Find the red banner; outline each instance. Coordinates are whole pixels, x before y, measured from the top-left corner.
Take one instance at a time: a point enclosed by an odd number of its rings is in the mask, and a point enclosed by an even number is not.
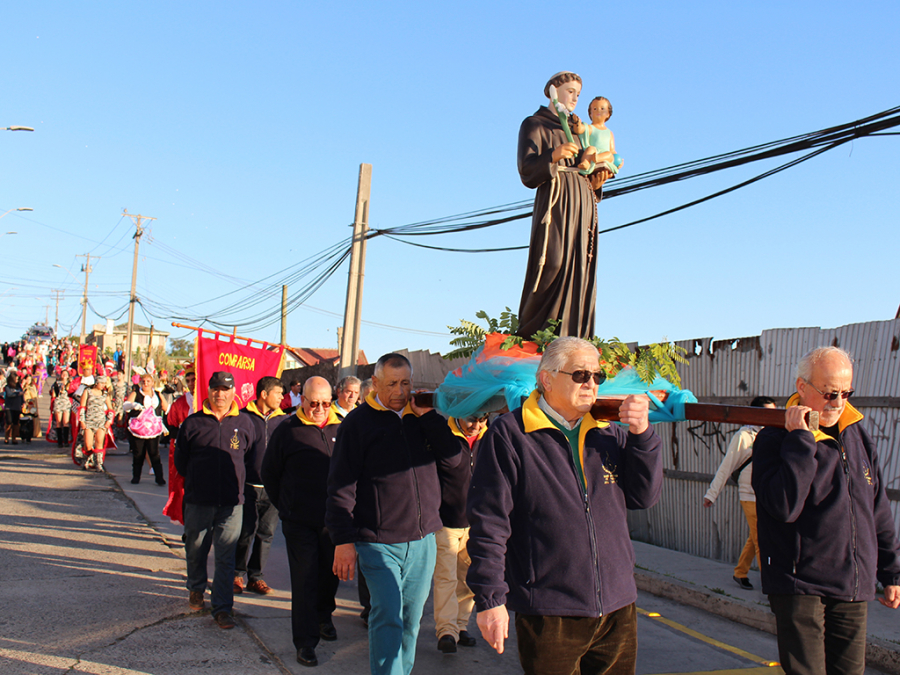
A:
[[[194,399],[194,410],[199,410],[202,403],[207,397],[209,379],[215,371],[224,371],[232,374],[235,381],[235,400],[241,409],[255,399],[257,381],[265,376],[280,377],[282,366],[283,346],[265,343],[255,346],[235,342],[230,335],[221,335],[217,333],[211,338],[198,336],[195,345],[196,387]]]
[[[97,356],[97,345],[79,345],[77,365],[79,375],[84,375],[87,367],[91,368],[91,374],[96,376],[97,370],[96,364]]]

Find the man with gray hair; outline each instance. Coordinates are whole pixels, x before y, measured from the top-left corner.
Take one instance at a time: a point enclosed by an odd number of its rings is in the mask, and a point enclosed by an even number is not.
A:
[[[476,597],[477,623],[486,641],[501,654],[508,634],[508,608],[514,611],[520,662],[526,673],[634,673],[637,647],[636,588],[633,572],[634,559],[625,510],[648,508],[657,502],[662,486],[661,440],[649,425],[647,396],[627,396],[618,410],[625,427],[595,420],[590,413],[600,383],[605,379],[597,350],[589,341],[567,336],[553,341],[544,352],[537,375],[537,388],[521,407],[498,418],[483,437],[469,494],[468,517],[471,526],[468,550],[471,562],[466,581]]]
[[[753,450],[752,484],[758,505],[758,532],[762,585],[775,616],[780,660],[786,674],[863,674],[865,667],[867,602],[875,599],[876,579],[885,589],[881,604],[896,609],[900,604],[900,551],[874,443],[861,424],[863,415],[847,402],[852,394],[853,367],[848,353],[836,347],[820,347],[804,355],[797,367],[796,392],[787,402],[785,428],[764,428],[757,436]],[[819,414],[819,428],[812,432],[804,416],[813,410]]]
[[[354,376],[346,376],[339,381],[335,391],[335,399],[332,404],[332,408],[339,420],[343,421],[347,414],[356,407],[357,403],[360,398],[361,380]]]

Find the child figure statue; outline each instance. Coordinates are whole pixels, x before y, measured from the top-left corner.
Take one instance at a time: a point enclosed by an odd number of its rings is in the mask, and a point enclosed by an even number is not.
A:
[[[624,160],[615,152],[615,141],[613,133],[606,127],[606,123],[612,114],[612,105],[606,97],[596,97],[591,102],[588,111],[592,124],[586,125],[574,115],[573,130],[578,136],[584,149],[583,159],[578,166],[581,174],[588,175],[598,167],[608,169],[614,176],[624,164]]]

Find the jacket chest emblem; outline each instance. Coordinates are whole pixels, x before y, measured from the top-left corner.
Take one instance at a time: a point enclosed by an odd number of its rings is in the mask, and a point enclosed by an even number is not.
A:
[[[238,434],[238,429],[234,429],[234,434],[230,440],[230,448],[233,450],[240,450],[240,440]]]
[[[611,464],[608,467],[606,463],[603,464],[603,485],[612,485],[617,484],[618,476],[616,466]]]
[[[863,475],[868,485],[872,486],[874,483],[872,478],[870,469],[868,465],[864,464],[863,467]]]

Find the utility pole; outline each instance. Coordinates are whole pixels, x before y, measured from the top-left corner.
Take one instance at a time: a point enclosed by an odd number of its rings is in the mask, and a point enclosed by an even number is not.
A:
[[[287,305],[287,285],[283,285],[282,290],[281,315],[281,344],[283,348],[286,344],[286,327]]]
[[[75,256],[77,257],[86,257],[86,262],[82,269],[85,274],[85,283],[82,301],[82,312],[81,331],[79,344],[81,345],[85,344],[86,328],[87,300],[89,274],[92,270],[90,265],[91,255],[89,254]]]
[[[56,294],[56,305],[55,316],[54,333],[54,337],[58,332],[58,310],[60,297],[60,293],[64,293],[64,290],[52,289],[51,290],[52,293]]]
[[[149,366],[150,361],[152,357],[152,350],[154,331],[154,326],[151,322],[150,328],[148,344],[147,351],[147,358],[144,366]]]
[[[368,224],[372,165],[363,163],[359,169],[358,189],[353,227],[353,236],[343,330],[341,338],[339,379],[349,375],[355,375],[358,360],[360,324],[365,261],[366,239]]]
[[[134,317],[136,299],[136,280],[140,239],[144,232],[142,228],[142,221],[149,220],[157,220],[155,218],[129,214],[125,209],[122,214],[132,219],[136,227],[136,232],[134,236],[135,244],[128,320],[125,353],[124,366],[126,377],[129,377],[131,372],[132,348]]]

